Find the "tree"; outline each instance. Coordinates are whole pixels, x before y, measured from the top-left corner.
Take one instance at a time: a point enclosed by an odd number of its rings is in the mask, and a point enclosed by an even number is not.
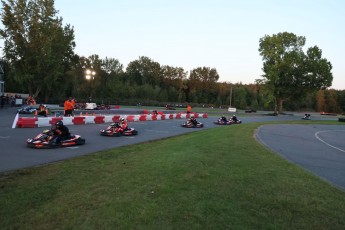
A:
[[[131,62],[128,65],[126,69],[127,74],[129,75],[132,81],[133,82],[139,85],[143,85],[148,84],[152,86],[159,85],[161,82],[161,68],[159,63],[154,61],[147,57],[139,57],[139,59]]]
[[[169,95],[172,95],[172,91],[173,92],[177,93],[177,101],[181,102],[184,97],[184,93],[183,88],[184,84],[183,83],[187,78],[187,72],[181,67],[174,67],[165,65],[161,67],[162,74],[163,80],[163,87],[167,89]],[[171,96],[169,96],[169,98],[174,98]]]
[[[189,80],[190,84],[189,83],[190,92],[196,96],[195,100],[198,100],[194,102],[204,102],[208,103],[212,101],[210,99],[215,100],[217,96],[217,92],[215,92],[215,91],[217,84],[216,84],[219,78],[219,76],[216,69],[215,68],[203,67],[199,67],[194,69],[190,72]]]
[[[102,75],[101,84],[101,93],[102,98],[105,98],[115,96],[116,92],[114,96],[113,93],[117,91],[120,83],[120,78],[124,73],[123,68],[124,68],[122,64],[116,59],[112,58],[108,58],[106,57],[102,62],[101,69],[106,73]]]
[[[74,39],[74,30],[70,25],[62,26],[62,18],[56,17],[57,12],[54,7],[54,0],[1,0],[3,7],[1,10],[2,20],[5,29],[0,29],[0,35],[4,40],[4,53],[5,59],[9,62],[11,70],[11,75],[17,83],[26,86],[29,93],[36,96],[42,91],[46,98],[51,94],[51,89],[58,85],[58,79],[61,78],[74,54],[73,50],[75,46]]]
[[[284,101],[291,99],[297,100],[303,97],[308,93],[317,91],[331,86],[333,78],[331,71],[332,67],[331,63],[324,58],[322,58],[322,51],[316,46],[308,48],[306,55],[302,49],[305,44],[306,39],[302,36],[297,36],[292,33],[284,32],[270,36],[266,35],[260,39],[259,51],[263,61],[263,82],[275,98],[275,114],[278,106],[278,113],[282,113]]]

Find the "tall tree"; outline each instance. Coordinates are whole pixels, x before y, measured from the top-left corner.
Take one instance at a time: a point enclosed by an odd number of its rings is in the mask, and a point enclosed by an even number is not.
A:
[[[162,82],[161,76],[161,68],[159,63],[154,61],[147,57],[143,56],[138,58],[140,59],[130,62],[128,65],[126,69],[127,74],[129,75],[133,82],[137,83],[139,85],[143,85],[148,84],[153,86],[158,85]]]
[[[1,12],[4,29],[0,29],[0,34],[4,40],[4,49],[5,59],[11,64],[11,75],[17,83],[27,86],[28,92],[36,96],[42,91],[46,98],[51,94],[51,89],[58,84],[58,80],[66,70],[66,67],[74,55],[73,50],[75,46],[74,39],[74,29],[69,25],[63,26],[61,17],[56,16],[58,12],[54,7],[54,0],[2,0],[2,5]]]
[[[216,98],[217,94],[215,91],[217,84],[216,84],[219,78],[219,76],[216,69],[215,68],[203,67],[199,67],[194,69],[190,72],[189,80],[190,82],[190,91],[196,95],[198,95],[198,96],[197,100],[201,102],[203,102],[201,101],[208,103],[212,101],[213,99],[212,104]]]
[[[101,93],[102,98],[106,98],[110,97],[115,96],[114,93],[118,88],[120,81],[121,75],[122,77],[124,73],[123,66],[117,59],[111,58],[107,58],[107,57],[102,61],[102,65],[101,67],[105,74],[103,74],[101,81],[101,90],[100,95]]]
[[[322,58],[322,51],[316,46],[308,48],[306,55],[303,50],[306,39],[302,36],[297,36],[292,33],[284,32],[270,36],[266,35],[260,39],[259,50],[263,60],[263,81],[268,89],[270,90],[276,101],[275,112],[283,113],[283,102],[289,99],[297,100],[303,97],[309,92],[314,92],[331,86],[333,78],[331,71],[332,67],[331,63],[324,58]]]
[[[161,67],[163,80],[163,86],[170,91],[175,92],[177,92],[177,102],[181,102],[184,97],[184,93],[183,88],[184,86],[183,81],[187,79],[187,72],[181,67],[174,67],[165,65]]]

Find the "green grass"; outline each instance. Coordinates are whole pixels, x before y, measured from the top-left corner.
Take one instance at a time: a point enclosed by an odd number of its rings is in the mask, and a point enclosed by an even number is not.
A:
[[[252,137],[260,123],[249,123],[240,125],[215,128],[162,140],[115,149],[36,168],[22,170],[0,176],[0,229],[222,229],[345,229],[345,193],[299,167],[286,161],[260,144]],[[334,122],[323,122],[327,124],[338,124]]]

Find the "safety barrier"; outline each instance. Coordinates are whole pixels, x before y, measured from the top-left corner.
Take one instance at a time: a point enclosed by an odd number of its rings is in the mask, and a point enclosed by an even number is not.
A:
[[[30,128],[52,126],[58,121],[62,121],[66,125],[75,125],[94,124],[98,124],[115,122],[119,122],[121,118],[125,118],[128,122],[151,121],[173,119],[183,119],[190,118],[192,115],[196,118],[208,118],[208,115],[205,113],[188,113],[190,114],[182,113],[178,113],[174,114],[151,114],[129,115],[91,115],[68,117],[47,117],[37,118],[39,117],[29,118],[27,117],[19,118],[16,124],[16,128]]]
[[[81,116],[77,116],[73,118],[73,123],[76,125],[85,124],[85,117]]]
[[[33,128],[38,127],[36,122],[38,121],[38,118],[19,118],[17,122],[17,127],[20,128]]]

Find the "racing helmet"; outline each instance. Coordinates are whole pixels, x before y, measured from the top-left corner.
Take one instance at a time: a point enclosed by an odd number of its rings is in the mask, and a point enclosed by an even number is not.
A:
[[[57,128],[63,126],[63,122],[61,121],[57,121],[55,124],[55,125]]]
[[[126,121],[125,118],[120,118],[120,122],[125,122]]]

